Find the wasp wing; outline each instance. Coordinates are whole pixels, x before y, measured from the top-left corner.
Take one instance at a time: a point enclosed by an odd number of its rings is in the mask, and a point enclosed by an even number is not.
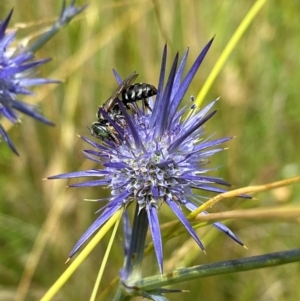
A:
[[[114,106],[116,102],[117,97],[134,82],[135,79],[137,78],[138,74],[134,71],[122,81],[115,91],[105,103],[103,104],[102,109],[103,109],[107,112],[109,112]],[[98,113],[99,115],[99,112]]]

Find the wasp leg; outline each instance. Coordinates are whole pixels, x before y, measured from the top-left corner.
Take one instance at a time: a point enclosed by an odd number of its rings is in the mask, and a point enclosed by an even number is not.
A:
[[[113,126],[109,126],[108,129],[109,127],[109,139],[113,141],[118,147],[120,144],[119,140],[117,136],[118,134],[116,130],[115,130]]]
[[[152,110],[147,99],[145,98],[143,98],[143,102],[146,108],[151,112],[152,112]]]
[[[112,141],[113,140],[114,143],[118,146],[120,146],[120,142],[119,141],[115,135],[115,134],[111,133],[110,135]]]
[[[126,103],[125,105],[126,109],[131,111],[133,115],[136,115],[137,113],[137,111],[133,103]]]

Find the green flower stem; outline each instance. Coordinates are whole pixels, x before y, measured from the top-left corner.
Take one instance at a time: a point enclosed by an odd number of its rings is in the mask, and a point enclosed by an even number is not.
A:
[[[126,294],[122,288],[122,287],[119,286],[119,287],[115,295],[112,300],[113,301],[128,301],[134,297],[131,296]]]
[[[134,222],[132,232],[131,243],[129,253],[126,257],[125,262],[125,271],[127,272],[127,276],[126,280],[138,279],[142,277],[141,272],[141,267],[144,254],[145,244],[146,237],[148,228],[148,220],[146,210],[139,211],[139,207],[137,204],[136,208]]]
[[[148,277],[134,283],[134,285],[140,289],[146,291],[154,290],[169,285],[211,276],[239,272],[280,265],[300,261],[300,249],[294,249],[292,250],[279,252],[256,256],[235,260],[226,261],[186,268],[180,269],[166,274]]]
[[[82,6],[84,7],[76,8],[74,5],[76,0],[72,0],[70,5],[66,8],[66,1],[64,0],[63,3],[61,14],[59,18],[53,25],[51,29],[45,33],[32,45],[28,47],[28,51],[34,53],[49,41],[59,30],[65,26],[77,15],[83,11],[84,11],[87,6],[88,5]]]
[[[49,41],[63,26],[58,22],[56,22],[49,31],[48,31],[41,36],[35,43],[28,47],[28,51],[34,53]]]
[[[121,272],[122,278],[116,293],[114,296],[113,301],[125,301],[130,300],[135,293],[135,288],[126,284],[132,282],[138,279],[142,279],[142,262],[144,254],[145,244],[148,226],[148,220],[146,210],[139,211],[139,207],[137,204],[134,216],[134,220],[129,251],[125,258],[123,271]]]

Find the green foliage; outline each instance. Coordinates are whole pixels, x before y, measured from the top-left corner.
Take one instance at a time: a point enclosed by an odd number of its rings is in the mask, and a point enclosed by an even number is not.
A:
[[[27,97],[26,101],[38,104],[45,116],[57,125],[53,129],[23,116],[21,125],[10,128],[4,123],[21,156],[15,156],[4,143],[0,143],[0,245],[0,300],[12,300],[22,278],[23,293],[19,287],[17,295],[21,297],[26,288],[26,279],[30,281],[26,300],[38,300],[65,268],[64,262],[76,241],[95,218],[94,214],[100,204],[82,202],[86,198],[97,199],[109,190],[64,188],[68,184],[63,181],[41,181],[45,177],[60,173],[91,168],[93,164],[83,158],[81,152],[86,146],[75,134],[89,136],[88,128],[95,119],[97,109],[110,95],[116,85],[111,69],[115,68],[124,77],[133,71],[139,73],[138,81],[144,81],[157,85],[162,48],[167,41],[171,55],[179,49],[181,54],[190,46],[189,65],[210,38],[216,34],[215,41],[186,96],[197,95],[208,74],[237,27],[252,5],[251,1],[200,1],[196,0],[152,1],[91,1],[89,7],[36,54],[36,58],[53,57],[52,61],[41,69],[42,76],[63,80],[61,85],[35,88],[36,97]],[[219,96],[218,113],[208,125],[207,132],[216,132],[215,137],[238,136],[228,144],[230,150],[215,156],[212,165],[223,166],[212,174],[223,177],[236,187],[268,183],[300,174],[299,149],[300,128],[299,123],[300,110],[299,93],[300,64],[299,55],[300,41],[299,2],[269,1],[252,23],[235,49],[207,95],[204,104]],[[270,219],[239,219],[231,222],[230,226],[250,250],[244,249],[210,227],[201,228],[198,233],[206,245],[207,257],[200,252],[198,246],[186,236],[180,236],[164,244],[167,271],[186,264],[193,265],[239,258],[294,248],[299,245],[299,226],[296,219]],[[300,300],[300,294],[296,280],[299,274],[299,264],[284,266],[197,280],[178,286],[191,292],[170,295],[170,300]],[[18,40],[46,31],[59,14],[61,3],[54,1],[23,0],[19,1],[1,1],[0,6],[2,20],[13,6],[14,13],[10,26],[20,27],[17,36]],[[55,300],[88,300],[97,272],[109,238],[106,239],[74,275]],[[296,185],[257,195],[258,200],[234,199],[215,206],[211,211],[220,211],[253,207],[297,205],[300,188]],[[101,288],[107,287],[119,271],[123,261],[122,242],[116,239]],[[153,254],[146,259],[145,270],[152,270],[156,259]],[[161,221],[169,221],[175,218],[161,207]],[[29,255],[36,267],[26,267],[26,274],[22,274]],[[77,6],[87,4],[81,0]]]

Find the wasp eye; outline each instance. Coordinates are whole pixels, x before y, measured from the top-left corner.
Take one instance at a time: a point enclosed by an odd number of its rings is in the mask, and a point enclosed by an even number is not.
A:
[[[91,132],[92,135],[98,137],[105,138],[109,137],[109,134],[107,128],[104,126],[96,123],[92,125]]]

